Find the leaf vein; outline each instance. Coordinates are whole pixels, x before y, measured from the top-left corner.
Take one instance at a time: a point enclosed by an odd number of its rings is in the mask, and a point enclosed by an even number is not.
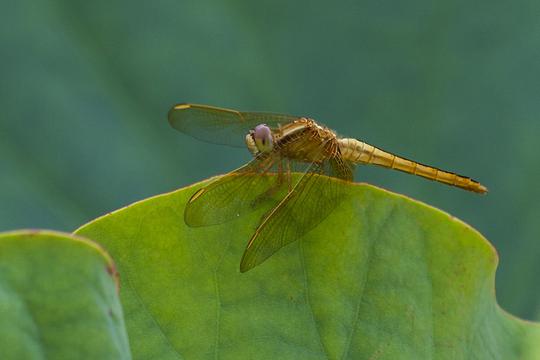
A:
[[[350,336],[347,341],[347,344],[343,354],[342,359],[347,358],[349,354],[354,336],[356,332],[357,326],[359,319],[361,304],[362,304],[371,268],[372,268],[373,257],[372,254],[375,244],[380,237],[381,233],[385,226],[392,217],[395,210],[395,205],[392,205],[387,215],[382,223],[378,228],[376,236],[372,239],[370,243],[366,261],[367,261],[367,269],[365,273],[363,284],[362,288],[358,297],[358,303],[355,312],[354,320],[353,325]]]
[[[312,319],[319,340],[319,344],[326,358],[329,358],[327,349],[324,344],[320,330],[315,317],[313,307],[311,301],[311,295],[309,289],[309,280],[307,272],[306,264],[303,246],[303,242],[301,239],[299,242],[299,246],[301,263],[303,271],[304,279],[304,287],[306,296],[306,300],[309,310],[311,319]]]

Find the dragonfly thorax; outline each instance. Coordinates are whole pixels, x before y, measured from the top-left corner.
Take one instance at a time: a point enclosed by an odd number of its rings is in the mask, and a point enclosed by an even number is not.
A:
[[[329,129],[318,125],[314,120],[307,118],[301,118],[294,122],[281,127],[279,135],[276,140],[277,146],[282,147],[281,151],[286,158],[308,163],[315,162],[319,163],[326,160],[334,155],[337,150],[337,144],[336,135]]]
[[[304,162],[320,162],[326,159],[334,153],[337,149],[337,143],[335,134],[330,130],[317,124],[314,120],[306,118],[300,118],[293,122],[280,126],[276,129],[271,129],[265,124],[261,124],[257,126],[248,133],[245,138],[246,145],[251,153],[255,156],[262,153],[268,153],[277,149],[281,156]]]

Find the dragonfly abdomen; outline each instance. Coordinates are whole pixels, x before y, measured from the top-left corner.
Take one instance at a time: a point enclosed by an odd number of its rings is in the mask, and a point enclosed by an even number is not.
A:
[[[423,177],[435,181],[458,187],[466,190],[481,193],[487,193],[487,188],[471,178],[422,164],[390,153],[361,141],[350,138],[338,139],[341,153],[344,160],[350,161],[356,164],[372,164],[401,171],[407,173]]]

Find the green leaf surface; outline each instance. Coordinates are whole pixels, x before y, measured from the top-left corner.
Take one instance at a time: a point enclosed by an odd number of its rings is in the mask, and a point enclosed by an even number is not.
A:
[[[348,196],[331,215],[303,238],[283,248],[263,264],[244,274],[239,273],[239,262],[247,241],[257,225],[262,212],[246,215],[222,225],[191,229],[184,224],[183,211],[188,198],[205,182],[175,192],[144,200],[91,222],[76,232],[102,243],[116,260],[123,280],[121,295],[134,356],[139,359],[416,359],[537,359],[540,355],[540,326],[511,317],[497,305],[494,293],[494,277],[498,259],[494,248],[476,231],[452,216],[413,200],[367,185],[343,185]]]
[[[96,244],[80,237],[49,231],[20,231],[0,234],[0,359],[131,359],[130,351],[118,294],[118,279],[112,259]]]

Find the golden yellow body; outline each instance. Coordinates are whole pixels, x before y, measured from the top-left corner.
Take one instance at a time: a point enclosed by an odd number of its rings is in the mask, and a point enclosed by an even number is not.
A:
[[[304,162],[317,162],[336,156],[335,152],[339,151],[342,159],[355,164],[371,164],[397,170],[449,185],[478,193],[487,193],[487,188],[478,182],[468,177],[422,164],[396,155],[361,141],[351,138],[339,138],[332,130],[317,124],[313,119],[301,118],[295,121],[275,129],[273,135],[277,146],[282,146],[281,151],[285,157]],[[249,150],[255,155],[258,151],[249,134],[245,139]]]

